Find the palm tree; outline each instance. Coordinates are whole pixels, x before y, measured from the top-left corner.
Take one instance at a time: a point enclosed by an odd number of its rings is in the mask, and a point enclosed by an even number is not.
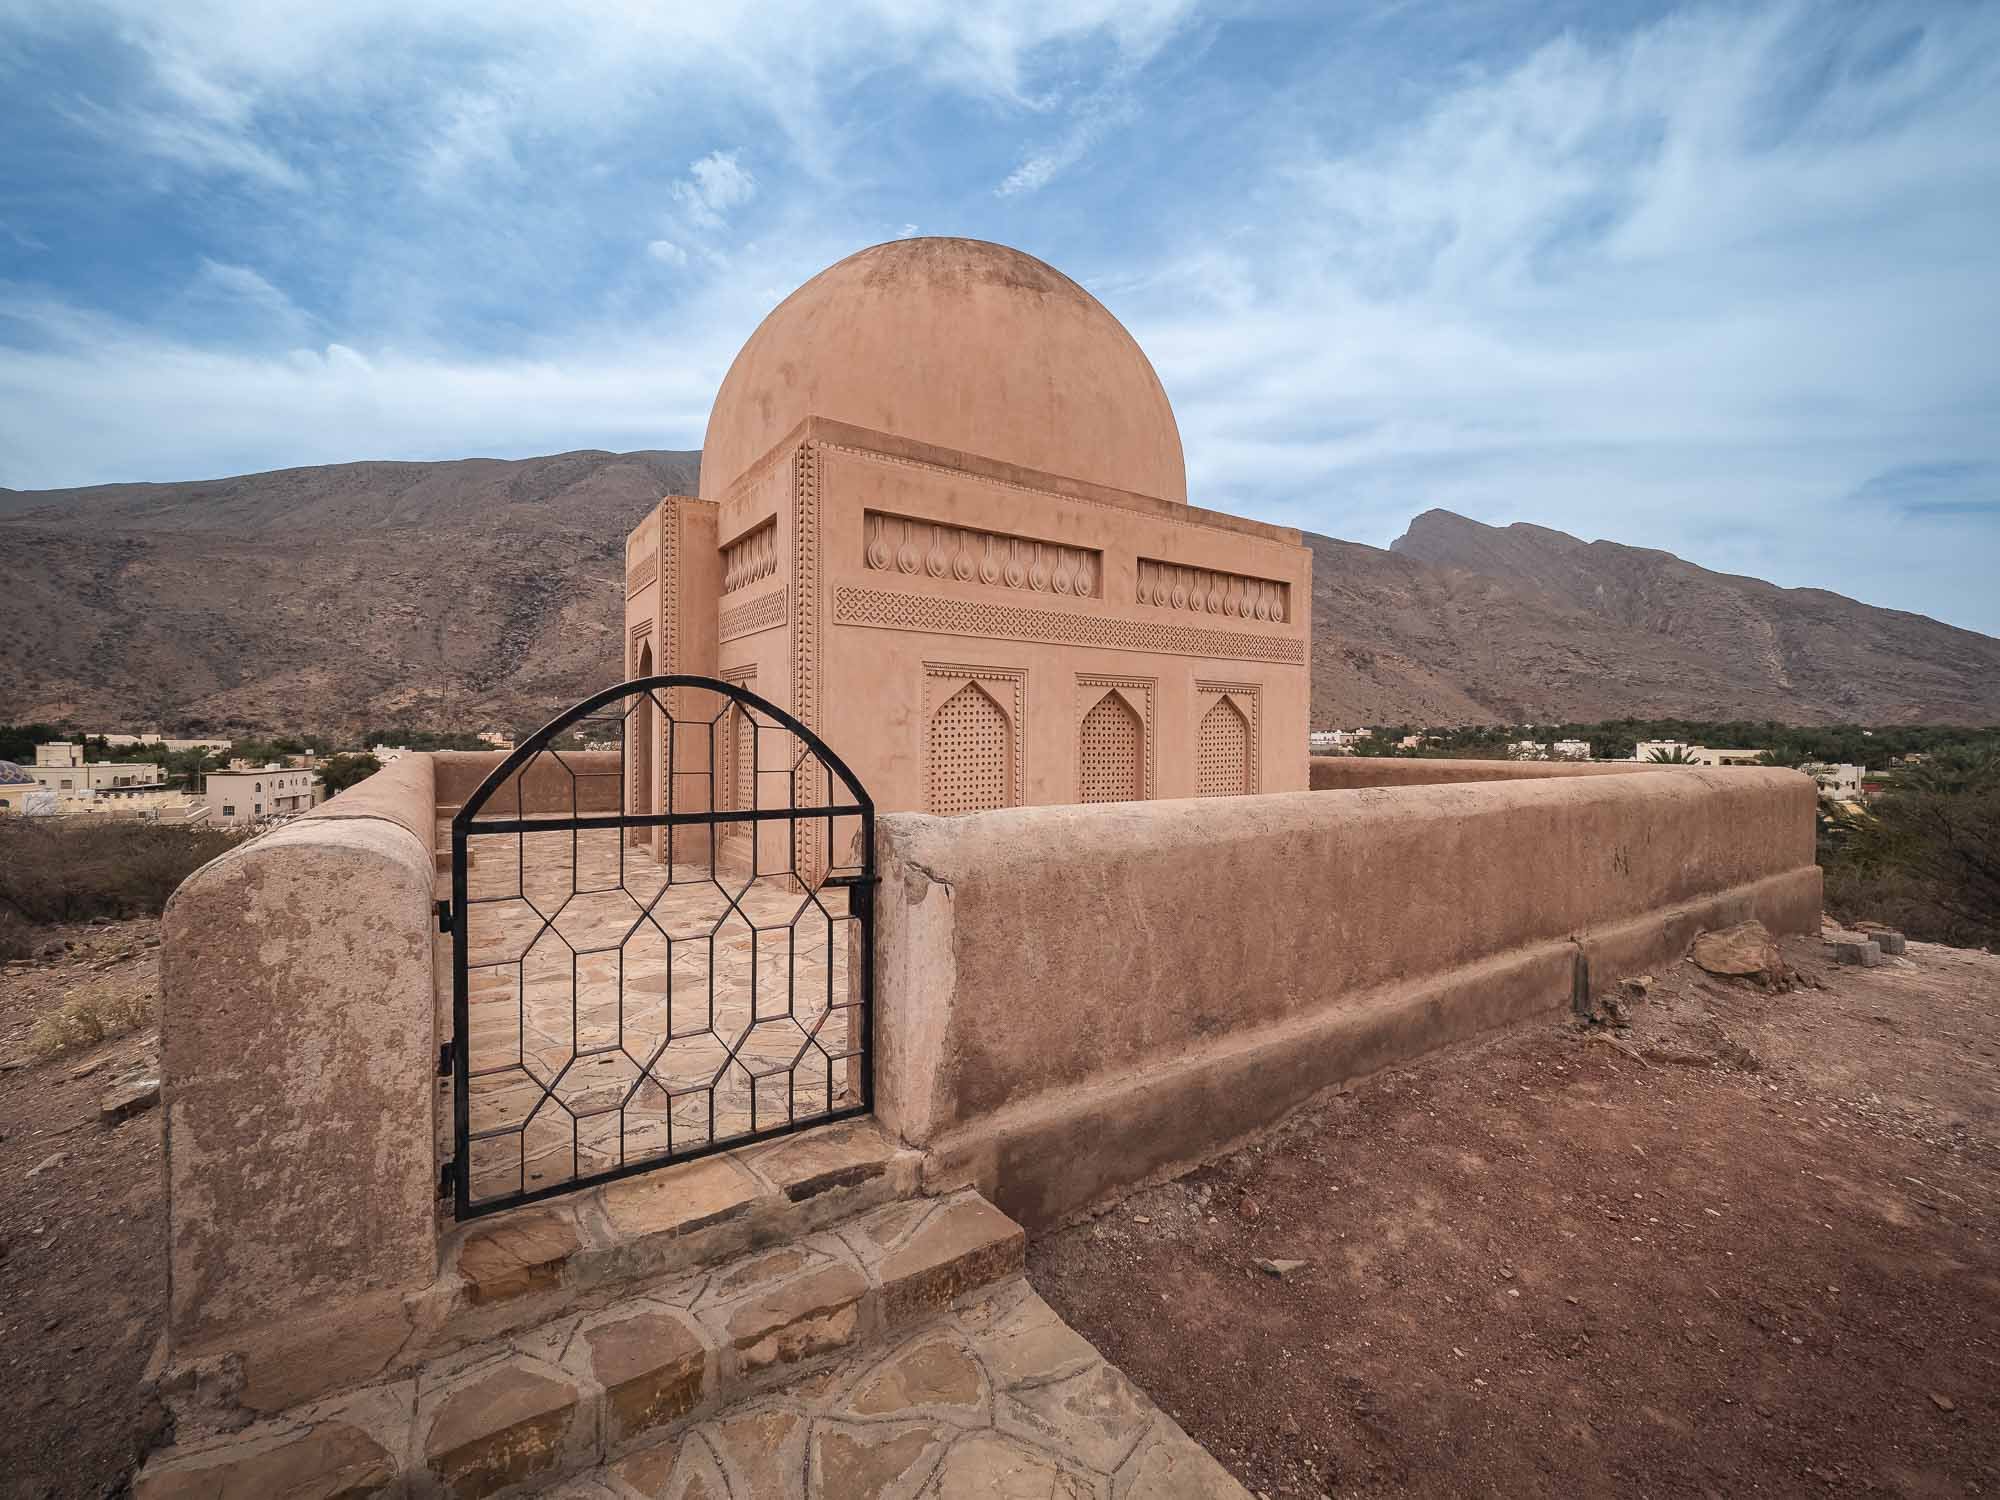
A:
[[[1649,752],[1647,759],[1649,763],[1684,765],[1695,765],[1699,763],[1686,746],[1677,745],[1666,748],[1656,748]]]

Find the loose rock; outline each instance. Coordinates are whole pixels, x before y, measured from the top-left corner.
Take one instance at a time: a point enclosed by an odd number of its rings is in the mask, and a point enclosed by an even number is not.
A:
[[[1270,1275],[1282,1278],[1307,1266],[1309,1261],[1294,1259],[1267,1259],[1259,1258],[1255,1262],[1258,1268]]]
[[[160,1079],[156,1076],[142,1076],[117,1085],[103,1096],[100,1103],[100,1118],[106,1124],[115,1124],[158,1105],[161,1089]]]
[[[1761,921],[1751,920],[1727,928],[1700,934],[1693,943],[1689,956],[1696,965],[1711,974],[1724,977],[1760,978],[1773,982],[1783,974],[1783,962],[1775,942]]]

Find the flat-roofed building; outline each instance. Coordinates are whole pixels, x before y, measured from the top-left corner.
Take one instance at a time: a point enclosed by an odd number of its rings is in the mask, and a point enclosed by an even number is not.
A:
[[[316,800],[316,772],[273,765],[257,768],[216,771],[206,774],[203,796],[211,811],[209,821],[212,827],[237,827],[270,818],[292,816],[309,810]]]
[[[1707,766],[1760,765],[1768,751],[1752,748],[1714,748],[1669,740],[1637,742],[1633,760],[1644,762],[1679,758],[1683,763]]]
[[[86,802],[98,799],[135,797],[165,791],[167,784],[163,768],[151,762],[91,762],[86,760],[84,747],[68,740],[37,745],[35,766],[24,769],[41,787],[55,794],[59,802]]]

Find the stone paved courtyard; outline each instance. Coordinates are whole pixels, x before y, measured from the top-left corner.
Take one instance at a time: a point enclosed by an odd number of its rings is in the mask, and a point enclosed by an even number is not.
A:
[[[473,834],[468,841],[468,979],[471,1161],[474,1199],[538,1188],[846,1109],[860,1102],[859,1009],[850,1001],[856,922],[844,887],[808,891],[789,873],[753,875],[743,837],[710,847],[706,833],[677,847],[672,871],[646,848],[622,841],[619,829],[566,829],[520,834]]]

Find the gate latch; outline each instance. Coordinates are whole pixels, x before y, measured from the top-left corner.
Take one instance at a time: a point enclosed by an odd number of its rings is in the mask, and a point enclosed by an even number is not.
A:
[[[436,901],[436,912],[438,924],[438,930],[442,933],[450,933],[452,929],[453,914],[450,900],[441,898]]]
[[[437,1068],[437,1076],[443,1078],[452,1077],[454,1069],[454,1061],[455,1041],[445,1041],[440,1047]]]
[[[441,1163],[437,1185],[437,1198],[442,1199],[453,1197],[455,1190],[455,1159],[447,1158]]]

